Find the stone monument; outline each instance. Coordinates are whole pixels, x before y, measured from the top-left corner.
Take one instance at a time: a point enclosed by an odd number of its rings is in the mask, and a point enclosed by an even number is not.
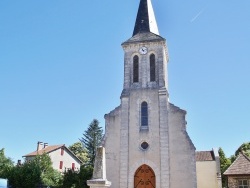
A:
[[[91,187],[89,188],[102,188],[109,187],[111,186],[111,182],[109,182],[106,178],[106,168],[105,153],[105,149],[103,147],[99,147],[98,149],[97,147],[97,152],[96,154],[94,168],[93,175],[92,179],[87,181],[87,185]]]

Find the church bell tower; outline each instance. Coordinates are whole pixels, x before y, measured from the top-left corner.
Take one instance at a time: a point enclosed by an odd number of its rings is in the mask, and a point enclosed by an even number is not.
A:
[[[167,75],[166,68],[168,60],[168,54],[167,50],[166,41],[163,37],[159,36],[159,33],[151,2],[150,0],[141,0],[139,7],[135,24],[132,38],[126,41],[122,45],[125,53],[124,64],[124,87],[123,94],[126,94],[129,90],[140,89],[152,89],[167,88]]]
[[[103,145],[105,149],[106,169],[107,179],[112,182],[111,187],[116,188],[179,188],[183,187],[188,188],[196,188],[195,148],[186,131],[185,111],[174,105],[169,102],[168,93],[168,75],[167,71],[168,57],[168,53],[166,41],[159,33],[151,1],[152,0],[140,0],[140,3],[132,37],[121,44],[124,51],[124,77],[123,90],[121,94],[121,104],[109,113],[105,115],[105,135]]]

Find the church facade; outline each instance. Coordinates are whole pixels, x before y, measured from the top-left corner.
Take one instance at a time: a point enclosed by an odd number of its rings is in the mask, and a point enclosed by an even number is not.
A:
[[[123,43],[122,47],[124,51],[124,79],[123,90],[120,98],[122,103],[109,113],[105,115],[105,135],[103,145],[105,149],[106,171],[106,179],[110,181],[112,188],[179,188],[183,187],[188,188],[197,188],[196,171],[195,148],[186,130],[185,111],[169,102],[167,65],[168,63],[168,52],[166,40],[159,35],[157,24],[155,18],[151,0],[140,0],[139,7],[132,37]]]

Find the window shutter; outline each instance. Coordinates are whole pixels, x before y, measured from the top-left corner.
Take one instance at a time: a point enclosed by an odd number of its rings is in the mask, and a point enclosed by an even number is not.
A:
[[[62,169],[63,167],[63,161],[60,161],[59,169]]]
[[[64,148],[61,148],[61,154],[63,157],[64,153]]]

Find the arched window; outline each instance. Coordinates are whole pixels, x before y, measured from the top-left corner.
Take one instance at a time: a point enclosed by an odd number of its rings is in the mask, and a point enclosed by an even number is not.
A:
[[[139,58],[137,55],[133,57],[133,82],[138,82],[139,80]]]
[[[148,106],[147,101],[146,103],[145,101],[141,103],[141,126],[148,126]]]
[[[156,55],[152,54],[150,56],[150,81],[155,81],[155,74],[156,76],[155,71],[155,56]]]

